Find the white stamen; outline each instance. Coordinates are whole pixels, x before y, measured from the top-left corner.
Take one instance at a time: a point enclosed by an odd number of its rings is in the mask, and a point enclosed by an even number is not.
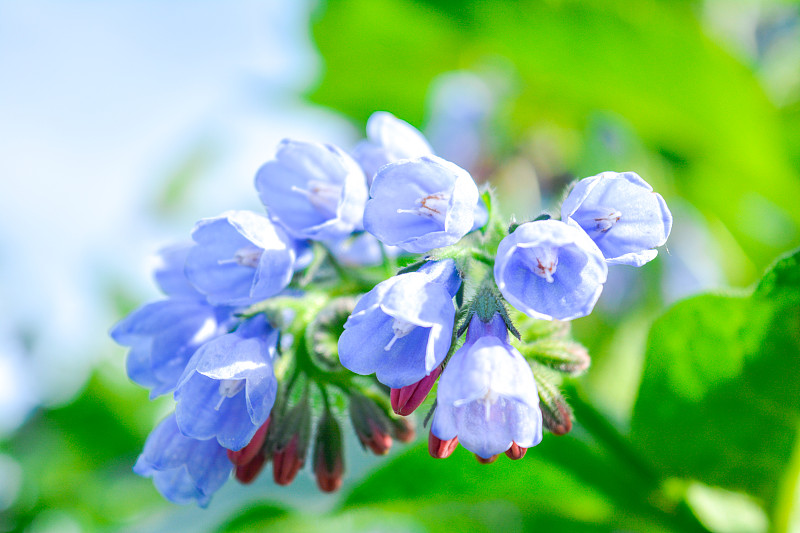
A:
[[[233,258],[218,260],[217,263],[221,265],[228,264],[235,264],[252,268],[256,268],[260,260],[263,250],[255,247],[245,247],[236,251]]]
[[[535,263],[533,270],[535,274],[543,278],[549,283],[553,283],[554,280],[553,275],[555,273],[558,262],[558,256],[556,251],[554,248],[546,247],[542,247],[535,249]]]
[[[618,210],[607,208],[608,215],[593,218],[596,223],[596,230],[602,233],[604,233],[611,229],[620,219],[622,215]]]
[[[412,330],[416,328],[416,325],[410,322],[400,319],[395,318],[393,321],[392,328],[394,335],[392,338],[384,348],[385,351],[389,351],[398,339],[402,338],[409,334]]]
[[[336,216],[337,210],[342,189],[341,187],[328,182],[317,180],[309,180],[307,190],[294,186],[290,187],[292,191],[299,193],[307,197],[314,208],[327,217],[331,218]]]
[[[447,210],[450,198],[448,193],[443,192],[439,192],[417,199],[415,203],[417,207],[410,209],[397,209],[396,213],[407,213],[430,218],[442,224],[444,223]]]
[[[234,397],[237,394],[244,388],[246,381],[242,379],[225,379],[221,380],[220,379],[219,388],[220,399],[214,410],[220,411],[219,410],[225,399]]]

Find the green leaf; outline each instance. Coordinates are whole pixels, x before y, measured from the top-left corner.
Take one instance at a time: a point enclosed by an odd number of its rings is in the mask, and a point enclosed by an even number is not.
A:
[[[691,298],[676,305],[655,322],[649,336],[644,373],[631,424],[632,440],[664,475],[697,479],[708,484],[750,493],[773,507],[780,502],[781,478],[797,452],[800,420],[800,252],[796,252],[775,263],[752,293],[737,296],[703,295]]]

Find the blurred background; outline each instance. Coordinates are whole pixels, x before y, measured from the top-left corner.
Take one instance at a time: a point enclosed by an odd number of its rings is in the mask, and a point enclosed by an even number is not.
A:
[[[748,292],[775,258],[800,244],[800,3],[775,0],[569,1],[398,0],[132,1],[0,1],[0,532],[297,530],[354,531],[800,531],[797,497],[800,362],[796,292],[770,292],[768,300],[783,302],[754,326]],[[165,244],[188,239],[194,221],[230,209],[261,210],[252,176],[283,137],[335,143],[349,150],[363,135],[365,120],[374,110],[386,110],[424,130],[437,152],[498,187],[505,214],[523,221],[555,208],[567,183],[606,170],[635,170],[663,194],[675,217],[673,234],[657,260],[642,269],[614,268],[594,315],[574,322],[575,335],[593,354],[593,368],[566,389],[576,403],[576,429],[566,437],[549,436],[521,462],[481,466],[463,449],[445,462],[428,459],[425,443],[395,447],[388,459],[369,457],[350,442],[344,487],[337,496],[319,495],[308,472],[289,489],[275,487],[268,472],[250,488],[228,483],[205,510],[171,505],[131,469],[149,431],[171,408],[168,397],[153,402],[124,376],[125,351],[107,338],[110,327],[133,308],[160,296],[149,277],[152,253]],[[673,302],[706,291],[739,295],[682,306],[658,319]],[[720,345],[694,326],[733,322]],[[754,327],[767,337],[747,336]]]

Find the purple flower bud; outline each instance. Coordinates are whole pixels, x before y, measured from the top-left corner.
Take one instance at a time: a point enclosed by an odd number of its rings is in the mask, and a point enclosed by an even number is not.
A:
[[[452,298],[461,282],[452,260],[427,263],[417,272],[398,275],[379,284],[371,291],[361,298],[346,323],[338,344],[339,358],[344,367],[358,374],[364,375],[375,373],[379,381],[392,388],[400,388],[418,382],[440,365],[449,350],[455,314]]]
[[[254,481],[263,469],[266,463],[267,458],[263,451],[259,450],[253,458],[249,462],[235,466],[235,476],[238,482],[242,484],[248,484]]]
[[[379,111],[372,114],[367,123],[367,139],[358,144],[353,151],[353,156],[363,169],[370,186],[378,169],[386,164],[403,159],[411,159],[433,154],[432,149],[423,135],[415,128],[403,120],[398,119],[388,112]]]
[[[390,394],[391,404],[395,413],[404,416],[408,416],[423,403],[442,371],[441,366],[435,369],[427,376],[415,383],[401,388],[392,388]]]
[[[411,253],[423,253],[435,248],[448,246],[456,243],[472,229],[478,200],[478,189],[469,173],[454,164],[434,156],[427,156],[417,159],[403,160],[388,164],[379,170],[370,189],[370,198],[364,211],[364,228],[386,244],[398,246]]]
[[[561,206],[562,220],[572,220],[584,230],[598,246],[609,263],[641,266],[656,257],[658,251],[652,248],[665,244],[672,226],[672,216],[663,198],[653,191],[652,187],[634,172],[604,172],[578,182]]]
[[[291,484],[299,471],[305,465],[305,455],[306,449],[302,447],[299,435],[294,434],[287,444],[276,450],[273,455],[273,478],[276,484],[284,486]]]
[[[500,292],[510,304],[533,318],[567,320],[589,315],[600,295],[607,275],[607,266],[601,252],[591,239],[580,228],[555,220],[541,220],[520,225],[515,231],[503,239],[498,248],[494,269],[494,277]]]
[[[283,140],[279,145],[275,158],[262,166],[256,175],[255,184],[261,200],[273,220],[277,221],[294,237],[303,239],[326,240],[337,240],[345,237],[362,225],[364,205],[367,198],[367,189],[365,177],[359,165],[348,155],[335,146],[322,144]]]
[[[185,270],[187,278],[201,292],[206,295],[211,304],[248,305],[275,295],[287,286],[292,277],[295,258],[295,245],[282,230],[264,217],[248,211],[229,211],[218,217],[201,220],[195,227],[192,236],[196,244],[188,253]]]
[[[216,437],[221,446],[233,450],[240,450],[246,446],[269,417],[276,396],[277,384],[273,371],[273,360],[276,354],[277,332],[271,329],[264,316],[260,314],[242,323],[236,331],[216,338],[201,346],[192,357],[175,391],[176,409],[176,418],[183,434],[193,438],[206,439]]]
[[[157,490],[166,498],[172,502],[182,504],[194,501],[202,507],[207,506],[213,494],[223,485],[230,475],[232,466],[227,457],[226,452],[215,440],[195,440],[182,435],[177,426],[175,416],[171,415],[159,424],[148,437],[143,451],[133,469],[139,475],[152,478]]]
[[[485,459],[506,451],[514,442],[526,448],[538,444],[542,437],[542,421],[536,385],[532,371],[520,353],[508,343],[506,324],[498,313],[489,323],[483,323],[477,315],[471,320],[464,345],[453,355],[440,378],[437,396],[437,406],[430,431],[442,441],[457,437],[464,447]]]

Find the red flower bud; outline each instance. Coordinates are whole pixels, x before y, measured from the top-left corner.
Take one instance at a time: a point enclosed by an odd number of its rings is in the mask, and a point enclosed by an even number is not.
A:
[[[255,480],[263,468],[266,463],[266,455],[260,451],[246,464],[239,464],[235,470],[235,476],[238,481],[243,484],[248,484]]]
[[[362,446],[371,450],[377,455],[387,454],[392,445],[391,424],[388,414],[373,400],[365,396],[353,394],[350,398],[350,413],[351,421]]]
[[[429,452],[432,457],[441,459],[449,457],[451,455],[458,445],[458,437],[443,441],[437,437],[431,432],[429,435],[429,440],[428,444]]]
[[[495,462],[498,457],[498,454],[493,455],[488,458],[484,458],[476,454],[475,456],[478,462],[482,464],[490,464],[494,462]]]
[[[230,461],[235,465],[239,466],[246,465],[251,462],[262,449],[270,422],[270,418],[268,418],[266,422],[258,429],[249,443],[243,448],[237,451],[228,450],[227,454]]]
[[[527,451],[527,448],[520,447],[517,443],[513,442],[511,446],[505,453],[510,459],[514,460],[518,460],[524,457]]]
[[[338,423],[331,413],[326,412],[320,421],[317,430],[314,453],[314,470],[318,486],[323,492],[333,492],[339,489],[342,483],[344,468],[341,431]]]
[[[411,421],[405,418],[392,418],[391,421],[393,428],[395,438],[402,442],[407,443],[413,441],[416,436],[416,433],[413,425]]]
[[[391,389],[390,398],[393,411],[400,415],[405,416],[409,415],[423,403],[442,371],[441,365],[433,370],[430,374],[419,381],[413,384],[397,389]]]
[[[294,479],[299,470],[303,467],[305,460],[305,454],[300,454],[298,448],[298,435],[294,435],[286,446],[281,449],[276,450],[273,455],[273,477],[275,482],[280,485],[289,485]]]

